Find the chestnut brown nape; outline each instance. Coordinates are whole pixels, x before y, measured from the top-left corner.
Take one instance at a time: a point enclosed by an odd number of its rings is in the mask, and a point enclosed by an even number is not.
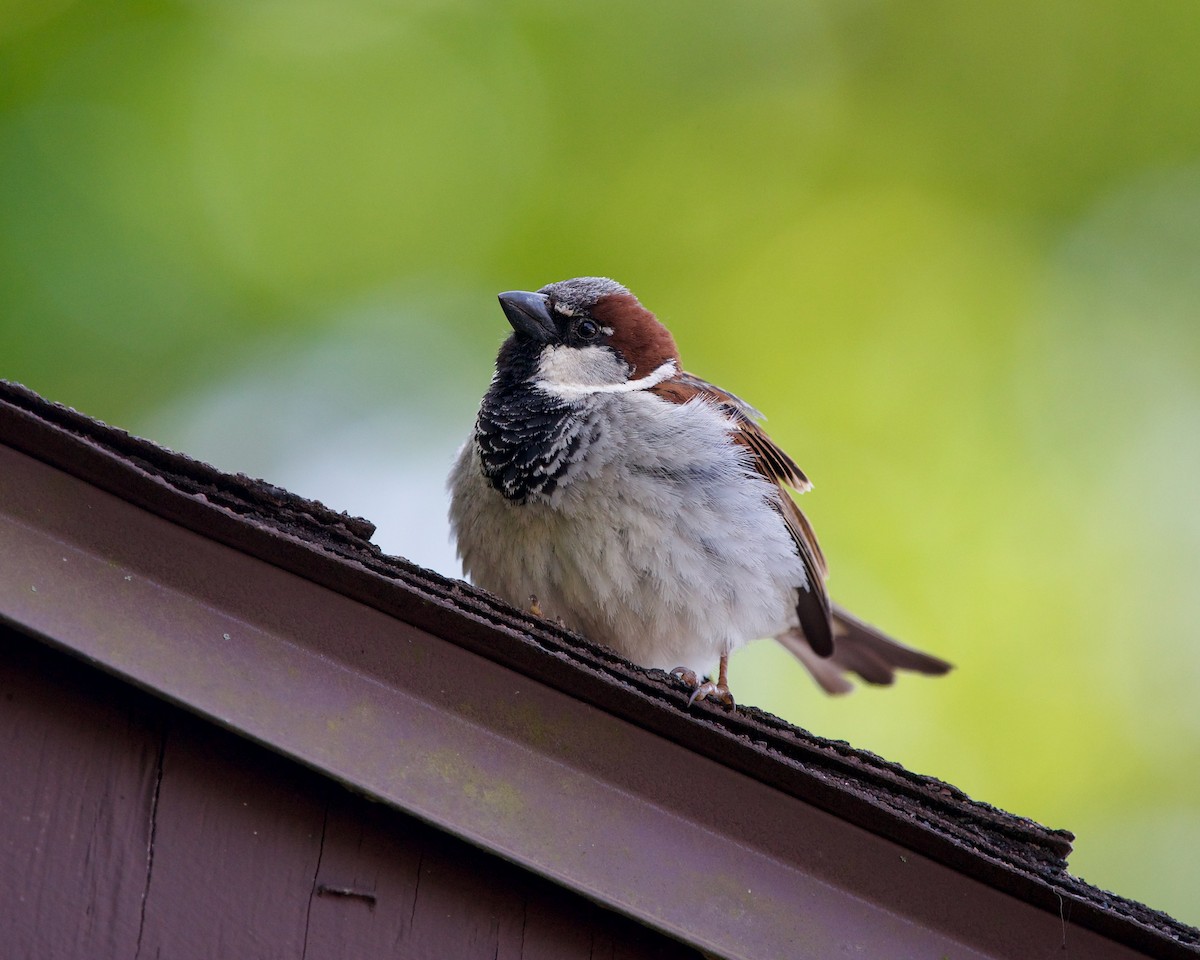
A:
[[[614,330],[608,341],[632,367],[631,380],[647,376],[668,360],[674,359],[678,363],[680,358],[676,344],[671,334],[663,324],[629,292],[610,294],[600,298],[590,312],[594,320]]]

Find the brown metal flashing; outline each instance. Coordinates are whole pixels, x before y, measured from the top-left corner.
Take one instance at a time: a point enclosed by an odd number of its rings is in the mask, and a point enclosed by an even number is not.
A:
[[[1196,956],[1200,933],[1142,905],[1106,894],[1065,873],[1070,836],[974,802],[954,788],[836,742],[821,740],[756,710],[683,709],[685,693],[660,673],[643,670],[467,586],[379,553],[367,540],[371,526],[257,481],[227,475],[44,401],[22,387],[0,382],[0,442],[40,462],[10,453],[0,475],[3,554],[21,566],[0,578],[0,614],[10,622],[328,774],[677,937],[721,956],[777,955],[782,936],[814,935],[813,916],[828,917],[837,943],[862,943],[867,927],[901,939],[917,929],[988,956],[1028,956],[1062,934],[1106,956],[1130,956],[1117,944],[1163,956]],[[673,888],[663,889],[660,864],[667,855],[679,861]],[[816,913],[795,910],[798,890]],[[625,838],[621,851],[593,843]]]

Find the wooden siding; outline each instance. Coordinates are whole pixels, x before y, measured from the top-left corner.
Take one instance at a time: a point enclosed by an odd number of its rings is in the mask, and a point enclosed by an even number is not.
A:
[[[113,960],[117,958],[333,960],[392,957],[416,960],[570,960],[698,957],[694,951],[288,761],[8,629],[0,629],[0,808],[5,826],[0,836],[0,954],[8,960]]]

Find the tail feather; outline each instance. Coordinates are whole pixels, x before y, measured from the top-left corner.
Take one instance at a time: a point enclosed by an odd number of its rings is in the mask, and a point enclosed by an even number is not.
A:
[[[832,608],[834,628],[834,652],[827,658],[819,657],[805,639],[801,628],[793,628],[775,639],[796,656],[827,693],[839,694],[848,692],[854,687],[846,675],[851,674],[872,685],[891,685],[897,670],[906,670],[933,676],[946,674],[953,666],[946,661],[889,638],[875,628],[850,614],[836,603]]]
[[[824,658],[817,655],[808,644],[799,628],[793,628],[775,638],[801,662],[825,692],[832,695],[848,693],[853,689],[853,685],[843,674],[840,668],[833,658]]]

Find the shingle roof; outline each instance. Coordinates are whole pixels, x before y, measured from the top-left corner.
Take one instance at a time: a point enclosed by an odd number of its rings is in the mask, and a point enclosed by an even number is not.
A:
[[[648,671],[469,586],[378,551],[370,522],[336,512],[262,481],[223,472],[54,404],[19,385],[0,380],[0,542],[19,572],[0,586],[0,618],[366,793],[718,956],[772,956],[808,943],[806,956],[853,943],[966,945],[978,956],[1027,956],[1063,938],[1083,956],[1200,955],[1200,932],[1145,906],[1092,887],[1065,870],[1072,836],[972,800],[958,789],[839,742],[819,738],[756,709],[685,708],[687,692],[659,671]]]

